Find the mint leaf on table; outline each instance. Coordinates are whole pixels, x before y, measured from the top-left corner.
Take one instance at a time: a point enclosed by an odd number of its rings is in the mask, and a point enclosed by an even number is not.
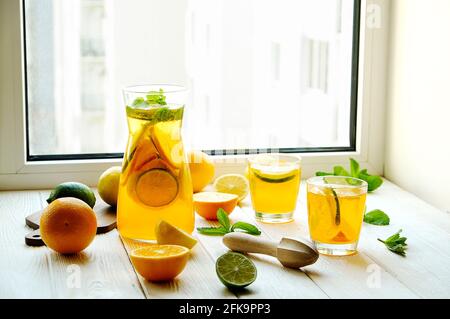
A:
[[[381,226],[386,226],[390,224],[390,219],[388,215],[382,211],[378,209],[372,211],[365,214],[364,217],[364,222],[372,225]]]
[[[364,170],[360,172],[358,177],[368,183],[368,191],[371,192],[372,192],[379,188],[383,183],[383,181],[381,177],[368,174],[367,171],[368,170]]]
[[[350,158],[350,173],[352,177],[357,178],[359,177],[360,167],[359,163],[355,160],[352,158]]]
[[[230,232],[222,227],[198,227],[197,230],[200,234],[208,235],[213,236],[222,236]]]
[[[346,169],[341,166],[336,166],[335,165],[333,173],[334,171],[334,174],[332,175],[337,176],[350,176],[350,175]]]
[[[316,172],[316,176],[322,177],[325,176],[333,176],[334,174],[335,173],[320,172]]]
[[[221,208],[219,208],[217,212],[217,218],[222,227],[228,231],[226,232],[229,232],[231,227],[229,218],[227,213]]]
[[[228,233],[233,232],[237,230],[253,235],[260,235],[261,231],[255,226],[251,224],[244,222],[239,221],[231,225],[228,215],[221,207],[217,211],[217,219],[221,226],[217,227],[198,227],[197,230],[200,234],[206,235],[217,236],[222,236]]]
[[[261,231],[255,226],[251,224],[244,222],[237,222],[231,227],[231,231],[233,231],[237,229],[245,232],[252,235],[260,235],[261,233]]]
[[[387,239],[385,240],[377,239],[381,242],[384,243],[387,248],[391,251],[395,253],[404,257],[406,256],[407,243],[406,245],[407,238],[405,237],[401,237],[400,234],[403,230],[399,230],[398,232]]]

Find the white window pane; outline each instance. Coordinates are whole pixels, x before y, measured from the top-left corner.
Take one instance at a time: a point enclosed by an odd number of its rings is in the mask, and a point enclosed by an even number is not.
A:
[[[169,83],[185,85],[191,88],[191,102],[185,109],[184,140],[188,147],[211,150],[270,148],[350,147],[352,53],[354,0],[73,0],[69,1],[47,0],[25,0],[29,144],[30,155],[101,153],[123,152],[128,134],[121,89],[131,84],[154,83]]]

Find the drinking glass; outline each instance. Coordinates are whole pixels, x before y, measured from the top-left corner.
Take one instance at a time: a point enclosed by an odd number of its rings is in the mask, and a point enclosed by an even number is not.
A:
[[[301,177],[301,158],[295,156],[291,156],[279,154],[260,154],[253,157],[248,160],[248,170],[251,198],[253,207],[258,221],[269,223],[283,223],[292,221],[294,212],[296,208],[298,194]]]
[[[314,177],[307,180],[307,194],[308,220],[310,236],[318,251],[322,254],[334,256],[343,256],[352,255],[357,252],[357,246],[360,234],[365,208],[366,197],[368,186],[366,182],[362,180],[349,177],[324,176],[320,177]]]

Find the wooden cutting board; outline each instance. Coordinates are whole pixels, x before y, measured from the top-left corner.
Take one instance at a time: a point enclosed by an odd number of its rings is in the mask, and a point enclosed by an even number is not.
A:
[[[98,203],[93,207],[97,217],[97,234],[107,233],[116,227],[116,208],[108,205],[98,199]],[[40,210],[26,217],[26,225],[35,230],[29,233],[25,237],[25,242],[28,246],[32,246],[36,247],[45,245],[40,235],[39,225],[41,216],[44,210]]]

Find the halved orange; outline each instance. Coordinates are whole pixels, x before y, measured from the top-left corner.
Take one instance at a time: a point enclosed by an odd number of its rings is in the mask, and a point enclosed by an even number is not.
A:
[[[139,200],[146,205],[154,207],[158,207],[166,205],[172,202],[176,197],[178,193],[178,182],[175,176],[172,175],[169,171],[159,168],[155,168],[145,172],[138,177],[135,187],[136,194]]]
[[[238,202],[238,196],[234,194],[230,194],[217,192],[201,192],[193,195],[194,203],[194,207],[197,213],[201,216],[208,220],[217,220],[217,210],[220,208],[224,209],[227,214],[229,214],[233,211],[236,206]]]
[[[189,249],[185,247],[177,245],[152,245],[133,250],[130,255],[131,261],[136,270],[141,276],[150,281],[166,281],[171,280],[181,273],[185,267],[189,257]]]

